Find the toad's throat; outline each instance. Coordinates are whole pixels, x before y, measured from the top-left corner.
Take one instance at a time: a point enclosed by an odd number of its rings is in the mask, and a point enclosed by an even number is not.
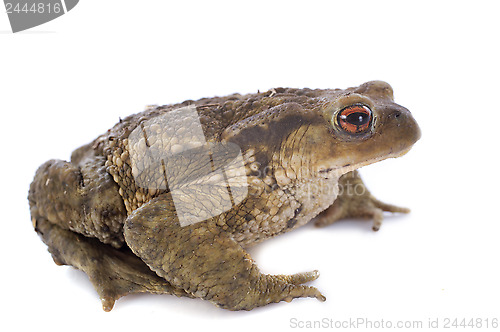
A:
[[[362,167],[384,160],[390,158],[396,158],[401,157],[410,152],[411,146],[403,150],[396,152],[390,153],[386,155],[366,160],[358,163],[352,164],[348,164],[338,167],[332,167],[324,169],[318,171],[319,176],[326,178],[337,177],[343,176],[342,175]]]

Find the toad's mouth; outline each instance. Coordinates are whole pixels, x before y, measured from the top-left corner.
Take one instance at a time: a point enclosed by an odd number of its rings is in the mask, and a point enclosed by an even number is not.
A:
[[[335,167],[323,169],[319,170],[320,176],[326,178],[339,177],[349,172],[353,171],[357,169],[380,161],[391,158],[398,158],[403,156],[409,152],[412,148],[411,146],[407,148],[400,151],[391,153],[387,155],[375,158],[369,159],[365,161],[359,163],[351,164],[347,164],[339,167]]]

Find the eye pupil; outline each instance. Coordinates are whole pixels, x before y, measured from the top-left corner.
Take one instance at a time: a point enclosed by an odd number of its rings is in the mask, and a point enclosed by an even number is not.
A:
[[[346,117],[345,121],[351,124],[358,126],[365,124],[368,122],[369,122],[369,117],[368,115],[364,113],[359,113],[357,112],[355,113],[350,114]]]

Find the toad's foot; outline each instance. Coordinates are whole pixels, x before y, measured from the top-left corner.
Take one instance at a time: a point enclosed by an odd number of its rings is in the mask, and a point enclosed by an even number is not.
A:
[[[138,258],[129,251],[115,249],[93,238],[89,238],[62,228],[49,222],[42,217],[33,222],[36,230],[48,247],[56,264],[61,265],[70,265],[85,272],[98,293],[105,311],[110,311],[113,307],[116,300],[128,294],[137,293],[173,294],[179,296],[194,297],[181,289],[176,288],[155,274]]]
[[[220,229],[213,218],[186,226],[180,226],[170,194],[164,194],[150,201],[130,215],[125,224],[124,231],[126,242],[135,254],[141,258],[150,268],[174,286],[203,299],[207,300],[222,308],[233,310],[247,310],[275,302],[290,301],[294,298],[313,297],[321,301],[326,299],[316,288],[301,284],[317,278],[319,274],[317,271],[287,275],[270,275],[261,273],[249,255],[231,236]]]
[[[351,218],[368,218],[373,219],[373,224],[372,229],[377,232],[380,228],[383,220],[383,212],[404,213],[408,213],[411,211],[407,208],[401,207],[384,203],[376,199],[367,189],[361,179],[357,171],[353,171],[342,176],[339,182],[339,187],[340,193],[333,204],[316,218],[315,226],[322,227],[333,223],[340,219]]]

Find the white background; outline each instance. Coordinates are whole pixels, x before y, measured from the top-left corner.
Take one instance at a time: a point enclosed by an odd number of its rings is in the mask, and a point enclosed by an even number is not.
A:
[[[421,320],[426,327],[429,319],[464,318],[500,318],[500,241],[498,156],[499,152],[499,3],[494,1],[245,1],[182,1],[111,1],[83,0],[65,16],[25,32],[12,35],[6,13],[0,13],[1,200],[2,224],[1,251],[2,273],[1,325],[60,331],[92,329],[158,331],[216,329],[225,330],[286,330],[294,327],[293,321],[368,319],[375,321]],[[319,269],[322,276],[312,283],[328,297],[324,303],[311,299],[300,299],[243,312],[228,312],[202,300],[150,295],[134,295],[119,300],[111,313],[103,312],[97,295],[86,276],[73,268],[56,266],[31,226],[26,191],[38,166],[50,158],[68,159],[72,150],[102,134],[120,118],[141,111],[145,105],[170,103],[237,92],[248,93],[280,86],[320,88],[344,88],[375,79],[384,80],[393,85],[396,101],[410,109],[421,126],[423,136],[411,152],[401,159],[390,160],[362,169],[362,174],[371,191],[381,199],[413,208],[411,215],[387,217],[379,233],[370,231],[370,221],[343,221],[322,230],[309,226],[260,244],[250,251],[264,273],[290,273]]]

